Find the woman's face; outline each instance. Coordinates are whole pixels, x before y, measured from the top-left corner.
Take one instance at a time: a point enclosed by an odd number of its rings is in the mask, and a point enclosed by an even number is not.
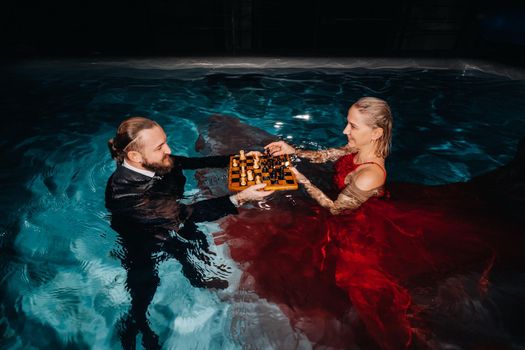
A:
[[[356,107],[352,106],[348,111],[347,120],[347,124],[343,132],[347,136],[348,140],[348,145],[359,149],[366,145],[370,144],[374,136],[374,129],[366,124],[366,115],[358,111]]]

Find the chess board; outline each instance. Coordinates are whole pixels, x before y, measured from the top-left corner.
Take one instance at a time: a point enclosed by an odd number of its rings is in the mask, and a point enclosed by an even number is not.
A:
[[[259,168],[254,170],[254,158],[251,156],[246,156],[246,160],[241,161],[239,155],[230,156],[230,161],[228,173],[228,188],[232,191],[240,191],[245,189],[252,185],[256,184],[256,176],[260,176],[261,182],[267,184],[265,190],[297,190],[298,184],[295,177],[287,165],[291,163],[288,155],[278,156],[274,157],[268,156],[259,157]],[[253,176],[253,180],[249,180],[246,176],[246,184],[242,186],[241,173],[241,167],[244,166],[245,172],[252,171]],[[237,166],[234,166],[234,159],[237,163]]]

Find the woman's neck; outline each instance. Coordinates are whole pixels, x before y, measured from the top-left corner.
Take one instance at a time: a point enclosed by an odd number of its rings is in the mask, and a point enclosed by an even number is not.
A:
[[[372,161],[377,162],[381,162],[385,159],[378,157],[375,153],[375,149],[372,147],[364,147],[360,149],[359,148],[354,158],[356,163],[363,163]]]

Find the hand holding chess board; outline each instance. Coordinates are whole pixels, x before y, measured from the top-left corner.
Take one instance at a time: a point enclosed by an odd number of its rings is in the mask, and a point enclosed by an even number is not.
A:
[[[293,174],[289,168],[291,164],[288,155],[277,156],[273,157],[267,153],[261,156],[245,156],[244,151],[241,150],[239,155],[231,156],[228,174],[228,188],[232,191],[240,191],[245,189],[252,185],[263,183],[267,184],[264,190],[297,190],[298,184]]]

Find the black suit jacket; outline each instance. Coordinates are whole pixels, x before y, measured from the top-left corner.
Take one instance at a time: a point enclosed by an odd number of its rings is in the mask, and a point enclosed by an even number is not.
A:
[[[238,212],[228,196],[219,197],[201,201],[188,205],[180,203],[184,190],[186,179],[183,173],[183,169],[196,169],[210,167],[227,167],[229,160],[229,156],[218,156],[194,158],[179,156],[171,156],[174,162],[174,167],[169,173],[161,177],[152,178],[129,169],[119,164],[107,183],[105,196],[107,209],[111,212],[112,227],[121,234],[128,235],[140,234],[144,240],[144,233],[151,238],[168,239],[170,230],[178,231],[186,221],[197,222],[215,220],[229,214],[234,214]]]

